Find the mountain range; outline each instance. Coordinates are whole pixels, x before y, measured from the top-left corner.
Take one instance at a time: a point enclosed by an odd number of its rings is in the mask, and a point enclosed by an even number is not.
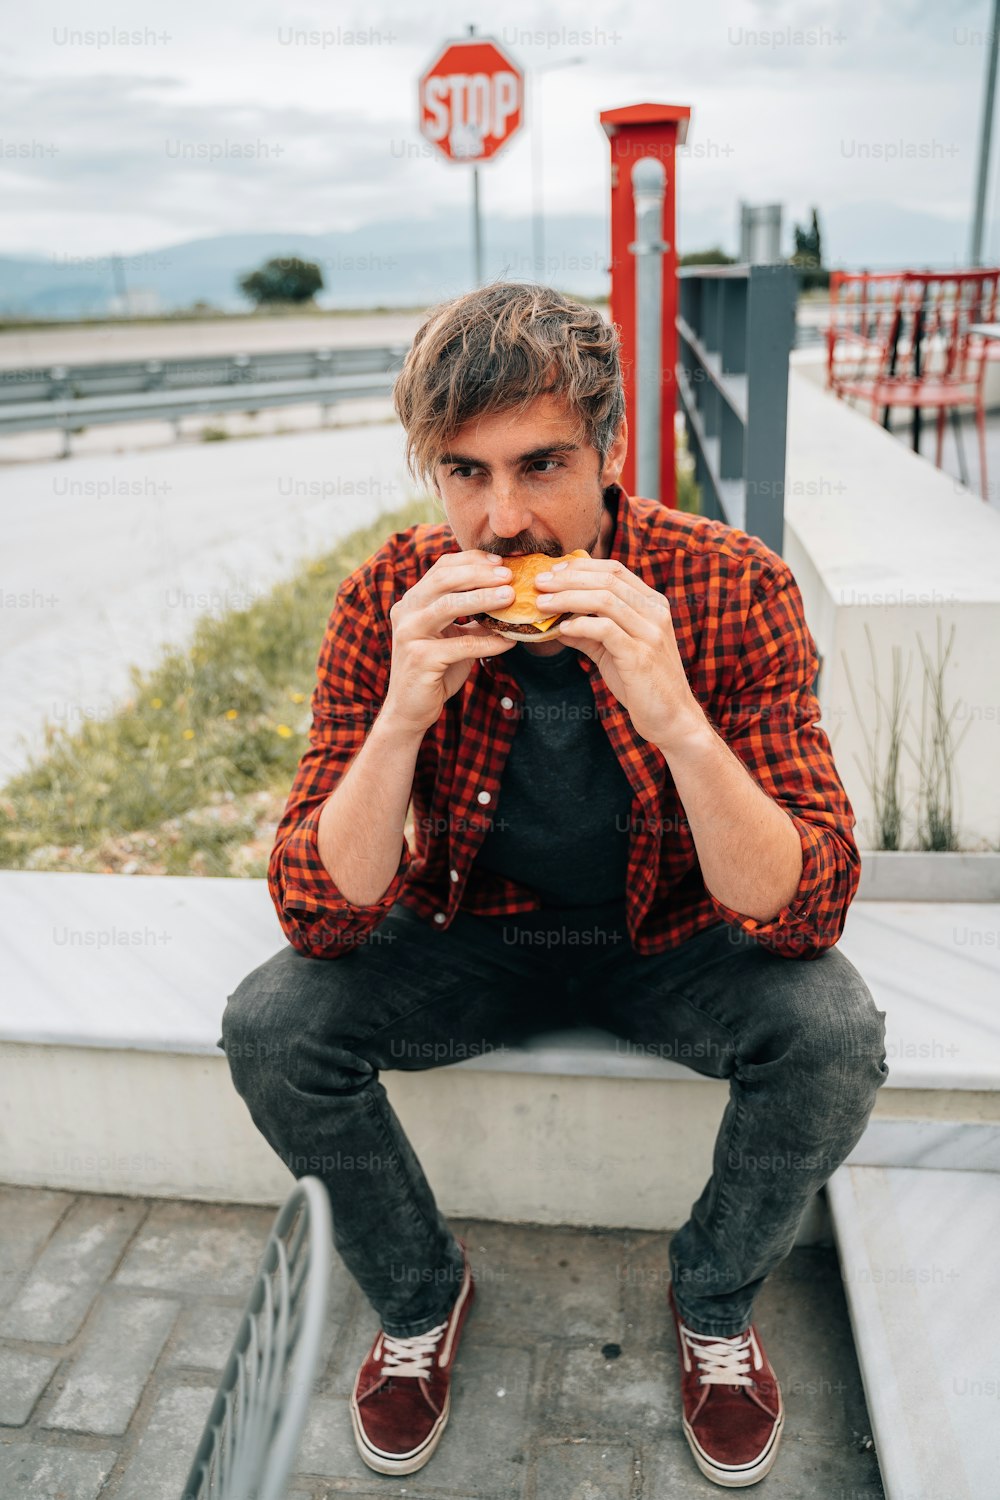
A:
[[[323,234],[247,232],[199,238],[132,255],[95,257],[63,252],[33,255],[0,255],[0,316],[62,319],[128,312],[134,315],[179,310],[203,302],[224,311],[248,310],[249,305],[238,289],[237,278],[272,257],[298,256],[319,263],[325,283],[316,301],[325,308],[422,307],[456,294],[473,284],[470,211],[446,209],[426,219],[388,218],[351,230]],[[609,244],[607,215],[547,215],[542,259],[534,259],[532,217],[485,217],[483,225],[483,279],[540,280],[575,295],[591,297],[607,293]],[[825,263],[845,268],[954,267],[964,264],[969,229],[964,223],[883,203],[845,205],[820,216]],[[718,213],[681,214],[680,251],[704,250],[718,243]],[[785,219],[783,241],[791,239],[791,224]],[[734,254],[735,244],[721,246]]]

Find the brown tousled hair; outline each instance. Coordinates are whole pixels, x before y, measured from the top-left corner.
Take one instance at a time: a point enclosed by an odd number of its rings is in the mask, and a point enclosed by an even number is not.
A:
[[[434,307],[417,332],[393,389],[394,408],[407,434],[406,459],[410,474],[431,484],[437,459],[451,435],[473,417],[521,409],[546,392],[562,394],[577,414],[587,440],[603,463],[625,415],[618,332],[598,311],[547,286],[531,283],[494,282]]]

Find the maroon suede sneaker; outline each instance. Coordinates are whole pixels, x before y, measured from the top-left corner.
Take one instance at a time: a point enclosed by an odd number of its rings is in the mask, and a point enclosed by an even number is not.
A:
[[[398,1338],[380,1331],[360,1369],[351,1395],[350,1408],[356,1443],[363,1461],[377,1472],[390,1475],[414,1473],[430,1460],[440,1440],[450,1412],[450,1378],[462,1328],[476,1292],[464,1241],[460,1240],[465,1267],[461,1288],[446,1320],[420,1335]]]
[[[775,1461],[784,1419],[780,1387],[753,1324],[742,1334],[728,1338],[696,1333],[682,1323],[670,1285],[668,1298],[676,1329],[681,1362],[681,1384],[684,1432],[696,1462],[703,1475],[724,1487],[743,1487],[756,1483],[768,1473]]]

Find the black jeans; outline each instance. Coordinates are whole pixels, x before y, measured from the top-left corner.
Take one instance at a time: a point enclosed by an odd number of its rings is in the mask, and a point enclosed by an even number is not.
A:
[[[741,929],[720,922],[662,956],[636,954],[625,929],[624,904],[486,918],[462,912],[441,932],[397,902],[364,941],[339,959],[310,959],[287,945],[244,978],[226,1002],[221,1037],[236,1087],[258,1128],[296,1177],[318,1175],[330,1192],[335,1247],[391,1335],[414,1336],[442,1321],[457,1295],[463,1257],[379,1079],[380,1070],[433,1068],[561,1026],[596,1024],[642,1049],[683,1063],[701,1074],[729,1080],[730,1094],[717,1135],[712,1176],[670,1245],[671,1278],[681,1316],[695,1331],[731,1337],[750,1323],[753,1300],[767,1274],[788,1254],[809,1201],[860,1139],[885,1078],[884,1019],[860,974],[835,946],[816,959],[794,960],[769,953]]]

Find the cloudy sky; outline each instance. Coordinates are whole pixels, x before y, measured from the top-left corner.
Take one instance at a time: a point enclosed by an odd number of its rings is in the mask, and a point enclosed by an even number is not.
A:
[[[441,161],[417,133],[416,81],[443,40],[465,34],[469,23],[500,41],[532,77],[529,106],[540,99],[546,212],[602,212],[608,191],[608,147],[596,118],[601,109],[647,100],[691,104],[694,118],[679,187],[682,244],[684,219],[733,250],[738,199],[785,204],[786,225],[818,201],[824,211],[869,202],[929,213],[963,225],[970,219],[991,6],[988,0],[849,0],[839,5],[773,0],[697,0],[654,7],[627,0],[590,10],[564,0],[534,5],[518,0],[499,7],[436,0],[363,7],[320,0],[281,6],[176,0],[170,6],[41,0],[14,19],[11,5],[0,46],[0,253],[35,252],[48,258],[130,254],[226,231],[351,229],[380,218],[460,213],[464,233],[469,196],[468,169]],[[530,212],[532,148],[528,130],[480,174],[484,208],[491,214]],[[986,248],[995,256],[1000,247],[993,223]]]

